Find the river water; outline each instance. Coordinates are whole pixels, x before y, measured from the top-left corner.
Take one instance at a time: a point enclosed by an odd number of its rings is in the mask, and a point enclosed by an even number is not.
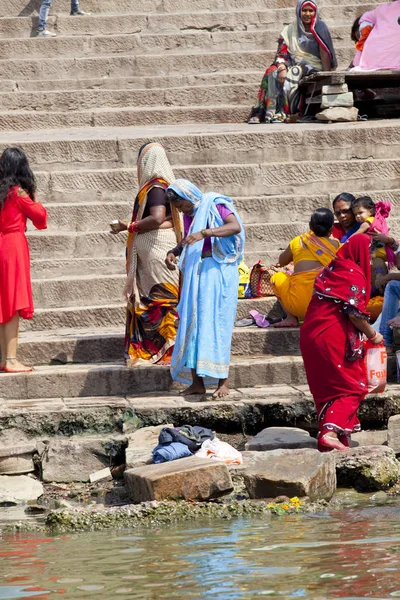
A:
[[[0,600],[30,598],[55,600],[61,596],[65,599],[122,600],[141,599],[152,600],[193,599],[238,600],[265,597],[319,599],[339,598],[355,600],[359,598],[388,599],[400,596],[400,501],[378,506],[370,503],[312,515],[199,522],[192,521],[182,524],[158,528],[73,534],[49,537],[38,534],[7,534],[0,538]]]

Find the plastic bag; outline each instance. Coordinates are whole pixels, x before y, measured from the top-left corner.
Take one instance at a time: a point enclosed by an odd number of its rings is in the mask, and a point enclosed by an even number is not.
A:
[[[364,360],[367,373],[368,393],[380,393],[384,392],[387,380],[387,355],[385,346],[382,344],[374,344],[368,341],[365,344],[365,356]]]
[[[245,263],[243,259],[238,266],[239,275],[238,294],[238,298],[241,299],[251,297],[250,288],[250,269]]]
[[[243,461],[241,453],[226,442],[221,441],[217,437],[212,440],[209,439],[204,441],[200,449],[196,452],[195,456],[202,458],[207,458],[221,460],[228,464],[242,464]]]

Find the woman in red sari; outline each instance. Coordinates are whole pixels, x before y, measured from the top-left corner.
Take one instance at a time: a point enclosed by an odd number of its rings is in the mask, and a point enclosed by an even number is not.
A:
[[[334,449],[347,450],[351,433],[360,429],[357,413],[360,403],[368,393],[362,337],[363,333],[374,343],[381,343],[383,339],[381,334],[375,331],[369,323],[366,307],[370,298],[371,274],[370,237],[363,233],[350,238],[338,252],[334,261],[326,267],[316,279],[313,296],[300,332],[300,346],[303,357],[309,387],[315,401],[319,424],[318,449],[323,452]]]
[[[34,311],[32,296],[30,273],[30,257],[28,244],[25,234],[27,219],[30,219],[37,229],[45,229],[47,225],[47,214],[45,208],[39,203],[35,201],[35,180],[26,156],[23,151],[18,148],[7,148],[0,158],[0,344],[1,354],[0,371],[10,373],[31,371],[33,367],[28,367],[20,363],[16,358],[18,337],[19,318],[32,319]]]

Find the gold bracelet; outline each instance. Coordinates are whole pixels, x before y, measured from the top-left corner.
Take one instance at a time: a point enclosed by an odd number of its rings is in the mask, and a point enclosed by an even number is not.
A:
[[[204,229],[202,230],[201,231],[202,237],[204,238],[208,237],[207,231],[208,230]]]

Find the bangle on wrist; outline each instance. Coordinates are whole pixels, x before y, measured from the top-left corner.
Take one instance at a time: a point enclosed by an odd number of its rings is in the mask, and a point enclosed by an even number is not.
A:
[[[373,336],[369,338],[370,339],[368,340],[373,342],[376,338],[378,336],[378,332],[376,331],[375,331]]]
[[[138,231],[137,224],[136,220],[135,222],[131,222],[129,223],[127,228],[129,233],[133,233]]]
[[[209,237],[207,229],[203,229],[202,231],[201,229],[201,234],[203,238]]]

